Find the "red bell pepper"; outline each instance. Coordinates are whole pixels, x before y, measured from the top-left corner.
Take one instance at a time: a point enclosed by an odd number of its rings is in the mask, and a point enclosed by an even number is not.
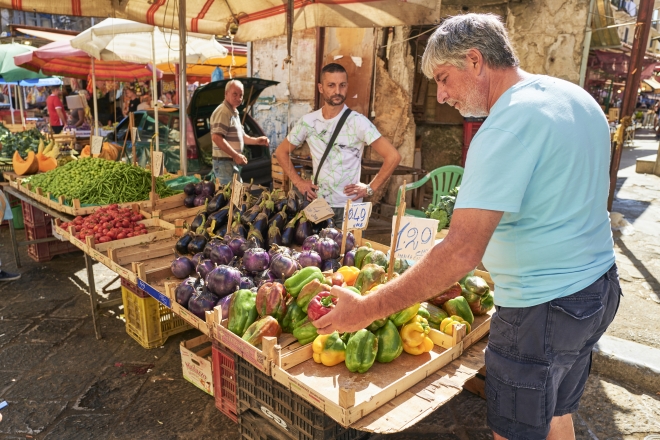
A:
[[[309,304],[307,313],[310,320],[314,321],[320,318],[330,312],[335,306],[337,302],[337,298],[333,296],[328,292],[321,292],[312,299]]]

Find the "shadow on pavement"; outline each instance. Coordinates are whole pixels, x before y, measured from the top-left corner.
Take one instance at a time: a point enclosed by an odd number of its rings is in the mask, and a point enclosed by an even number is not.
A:
[[[617,240],[616,243],[617,246],[621,251],[638,270],[642,275],[647,282],[651,285],[660,285],[660,281],[649,271],[642,261],[638,259],[635,255],[626,245],[623,240]]]

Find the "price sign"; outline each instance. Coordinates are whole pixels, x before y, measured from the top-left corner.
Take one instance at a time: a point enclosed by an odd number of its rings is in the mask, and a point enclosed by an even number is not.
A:
[[[333,217],[334,216],[334,212],[326,200],[322,198],[317,198],[306,207],[303,211],[308,220],[314,223],[318,223]]]
[[[232,192],[231,201],[236,208],[240,208],[242,199],[243,193],[244,188],[241,182],[236,178],[236,174],[234,174],[232,188]]]
[[[158,152],[156,151],[152,153],[152,171],[153,175],[157,177],[161,175],[162,168],[163,164],[163,152]]]
[[[434,246],[436,233],[438,224],[438,220],[413,217],[402,216],[400,226],[394,249],[396,258],[411,260],[419,260]],[[393,231],[395,230],[396,220],[396,215],[393,218]]]
[[[138,128],[136,127],[132,127],[131,130],[131,142],[134,143],[135,143],[136,140],[139,140],[138,135]]]
[[[362,203],[355,203],[351,204],[348,213],[347,230],[363,230],[367,228],[368,223],[370,216],[372,208],[372,202],[364,202]]]
[[[102,150],[103,138],[102,136],[98,136],[92,135],[91,138],[91,153],[94,154],[100,154]]]

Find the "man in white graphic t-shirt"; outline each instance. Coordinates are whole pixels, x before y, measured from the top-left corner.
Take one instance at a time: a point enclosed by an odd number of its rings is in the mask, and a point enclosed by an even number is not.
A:
[[[348,88],[348,77],[344,67],[334,62],[323,67],[318,88],[325,103],[321,109],[303,116],[295,125],[287,137],[278,147],[275,154],[278,161],[297,189],[310,200],[321,197],[327,201],[335,212],[335,224],[340,225],[343,219],[343,209],[348,198],[354,201],[361,201],[363,197],[370,196],[383,185],[399,164],[401,156],[388,140],[382,137],[374,125],[362,114],[352,111],[346,119],[318,173],[318,186],[311,180],[304,180],[297,174],[289,155],[306,140],[309,146],[312,158],[314,177],[319,169],[319,164],[337,124],[348,107],[344,104]],[[383,167],[369,184],[360,183],[361,161],[365,145],[371,145],[378,154],[383,157]]]

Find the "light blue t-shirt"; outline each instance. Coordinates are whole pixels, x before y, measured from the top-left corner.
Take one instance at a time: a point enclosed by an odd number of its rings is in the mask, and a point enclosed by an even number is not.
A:
[[[488,117],[470,144],[464,175],[455,208],[475,208],[505,212],[488,245],[483,260],[495,283],[495,304],[506,307],[529,307],[572,294],[590,285],[607,271],[615,262],[607,204],[609,184],[610,138],[606,118],[594,99],[582,88],[563,80],[546,76],[535,75],[509,88],[493,106]]]

